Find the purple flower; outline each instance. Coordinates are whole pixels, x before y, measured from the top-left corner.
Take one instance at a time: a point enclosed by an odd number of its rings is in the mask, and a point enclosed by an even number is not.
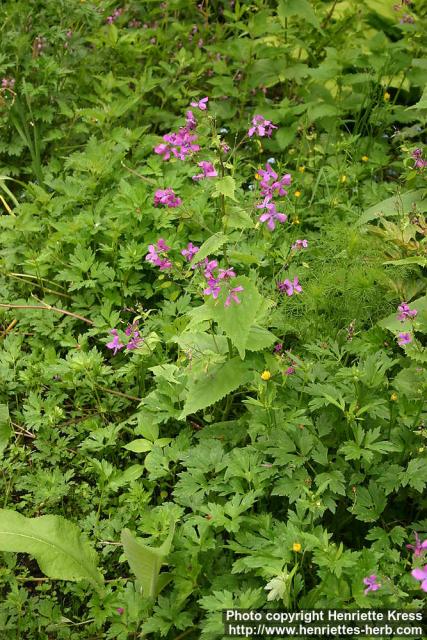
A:
[[[110,334],[114,336],[112,341],[106,344],[106,348],[113,350],[113,355],[116,355],[117,351],[118,351],[124,348],[124,344],[120,342],[117,329],[110,329]]]
[[[177,196],[172,188],[168,188],[164,190],[159,189],[155,192],[154,201],[154,206],[158,206],[159,204],[163,204],[170,208],[176,208],[182,204],[182,200]]]
[[[227,268],[229,269],[220,269],[218,273],[218,278],[219,280],[232,278],[236,276],[236,274],[232,268]]]
[[[308,247],[308,241],[304,239],[305,240],[300,240],[298,239],[291,247],[292,250],[300,250]]]
[[[373,591],[377,591],[380,587],[381,585],[377,583],[377,577],[374,573],[372,575],[363,579],[363,583],[368,587],[364,590],[365,596],[368,592]]]
[[[283,349],[283,343],[277,343],[274,347],[274,352],[276,353],[280,353]]]
[[[420,539],[417,533],[415,532],[414,531],[415,541],[415,546],[407,543],[406,547],[414,551],[414,556],[417,557],[421,556],[424,551],[427,550],[427,539],[425,540],[421,543]]]
[[[181,251],[181,253],[186,259],[186,260],[190,262],[197,253],[199,251],[199,247],[196,246],[189,242],[186,248]]]
[[[272,232],[275,228],[275,221],[278,221],[279,223],[283,223],[287,220],[287,216],[285,214],[277,212],[276,205],[272,202],[270,196],[266,196],[263,202],[256,207],[259,209],[267,209],[267,211],[260,216],[259,221],[262,222],[267,222],[267,226]]]
[[[149,253],[145,256],[145,260],[150,262],[154,265],[159,267],[161,271],[162,270],[168,269],[173,266],[171,262],[167,258],[159,256],[159,253],[165,253],[170,250],[170,247],[166,245],[165,241],[161,237],[155,245],[148,245]]]
[[[206,295],[212,295],[213,299],[217,299],[219,294],[221,290],[221,288],[218,282],[215,278],[209,278],[208,281],[208,287],[202,292]]]
[[[125,330],[125,335],[130,338],[126,346],[126,350],[133,350],[137,348],[141,342],[145,340],[140,336],[140,332],[138,330],[138,322],[137,320],[131,324],[129,324]]]
[[[397,316],[399,320],[403,322],[406,319],[415,317],[418,313],[417,310],[411,310],[408,304],[404,302],[402,302],[398,307],[399,315]]]
[[[411,575],[417,580],[421,581],[421,589],[425,592],[427,592],[427,565],[426,565],[422,568],[417,568],[411,571]]]
[[[295,374],[296,369],[292,366],[290,366],[286,369],[285,374],[286,375],[291,375]]]
[[[190,128],[186,127],[181,127],[177,133],[173,132],[163,136],[164,143],[161,143],[154,148],[155,153],[162,155],[164,160],[169,160],[171,154],[178,159],[185,160],[186,156],[192,153],[200,150],[200,146],[194,143],[198,140],[197,135],[190,132]]]
[[[398,342],[399,346],[403,346],[412,342],[412,337],[410,333],[408,332],[402,332],[398,334]]]
[[[273,129],[277,129],[277,126],[273,125],[271,121],[267,120],[261,115],[255,115],[252,120],[252,126],[248,132],[248,136],[251,137],[256,133],[258,136],[262,137],[266,136],[270,137],[272,133]]]
[[[6,78],[6,77],[2,79],[1,84],[1,88],[9,89],[13,90],[15,83],[15,79],[13,78]]]
[[[186,114],[186,127],[188,130],[192,130],[196,128],[197,124],[197,121],[192,111],[188,110]]]
[[[202,173],[192,176],[193,181],[194,180],[200,180],[206,178],[213,177],[217,177],[218,174],[214,167],[212,163],[207,161],[202,161],[198,163],[198,165],[202,169]]]
[[[291,296],[295,293],[299,293],[302,292],[302,288],[299,283],[298,277],[294,277],[293,283],[288,279],[278,283],[277,285],[281,293],[285,293],[289,296]]]
[[[124,612],[124,608],[122,607],[118,607],[116,610],[119,615],[122,615]]]
[[[242,291],[245,289],[241,286],[237,286],[229,290],[228,295],[225,301],[224,306],[226,307],[230,306],[232,301],[236,302],[238,304],[242,303],[241,302],[237,295],[237,293]]]
[[[197,108],[203,111],[207,110],[207,103],[209,99],[210,98],[206,97],[196,102],[197,101],[193,101],[189,104],[194,108]]]

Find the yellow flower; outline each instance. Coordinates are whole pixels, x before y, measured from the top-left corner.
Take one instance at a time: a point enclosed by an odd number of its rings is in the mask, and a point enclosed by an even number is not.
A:
[[[301,544],[299,543],[294,543],[292,549],[295,552],[300,552],[302,548]]]
[[[391,401],[396,401],[398,398],[398,394],[395,392],[393,392],[390,397]]]
[[[255,175],[255,179],[257,180],[261,180],[261,177],[259,173],[256,173]]]
[[[292,224],[300,224],[300,220],[297,218],[295,218],[292,222]]]
[[[362,156],[361,160],[364,162],[368,162],[369,158],[367,155],[363,155],[365,156]]]
[[[386,91],[383,96],[384,101],[387,102],[389,101],[391,96],[390,95],[387,91]]]
[[[262,372],[261,377],[262,380],[267,381],[271,378],[271,374],[270,371],[266,370]]]
[[[345,183],[347,181],[347,177],[346,175],[342,175],[340,178],[340,182],[343,183]]]
[[[295,191],[294,195],[297,199],[298,198],[301,196],[301,193],[298,189],[297,191]]]
[[[298,170],[300,173],[304,173],[305,171],[305,166],[300,166],[299,168],[298,166]]]
[[[421,453],[423,452],[425,448],[424,447],[420,447],[419,449],[418,447],[418,452]]]

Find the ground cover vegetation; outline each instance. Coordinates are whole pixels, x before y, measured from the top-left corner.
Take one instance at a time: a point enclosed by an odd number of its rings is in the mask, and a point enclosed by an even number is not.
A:
[[[422,607],[427,589],[426,436],[426,230],[427,3],[389,0],[297,0],[125,2],[78,0],[4,0],[1,7],[0,80],[0,343],[0,591],[0,638],[42,639],[223,638],[223,608]]]

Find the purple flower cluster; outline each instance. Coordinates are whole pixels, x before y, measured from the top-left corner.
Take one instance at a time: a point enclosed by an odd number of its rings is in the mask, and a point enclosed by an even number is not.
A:
[[[192,180],[200,180],[205,178],[216,177],[218,176],[218,174],[212,163],[207,161],[202,161],[197,164],[202,169],[202,173],[192,176]]]
[[[308,247],[308,241],[305,239],[302,240],[298,239],[291,247],[292,250],[297,251],[304,249]]]
[[[402,302],[398,307],[398,312],[400,312],[397,317],[401,322],[405,321],[409,318],[414,318],[417,314],[418,313],[416,309],[411,310],[408,304],[404,302]]]
[[[423,169],[427,166],[427,162],[423,157],[423,153],[422,149],[418,148],[411,153],[412,157],[415,161],[414,166],[414,168]]]
[[[273,125],[272,122],[266,119],[261,115],[255,115],[252,120],[252,126],[248,131],[248,136],[251,137],[255,134],[261,137],[271,137],[273,129],[277,129],[277,126]]]
[[[184,160],[189,155],[200,150],[200,146],[195,143],[199,137],[195,134],[191,134],[189,127],[181,127],[177,133],[172,132],[163,136],[164,143],[161,143],[154,148],[154,152],[162,156],[164,160],[169,160],[172,154],[176,159]]]
[[[113,24],[122,14],[124,10],[122,9],[124,8],[120,8],[115,10],[114,11],[111,15],[106,18],[106,23],[109,24]]]
[[[399,346],[403,346],[412,342],[412,337],[411,333],[407,332],[400,332],[398,335],[397,339],[398,343]]]
[[[190,262],[197,253],[199,251],[199,247],[196,246],[191,243],[193,242],[189,242],[186,248],[181,251],[181,254],[185,257],[188,262]]]
[[[110,334],[113,336],[113,340],[106,345],[108,349],[112,350],[114,356],[119,351],[125,348],[128,350],[133,350],[137,348],[144,340],[140,335],[138,328],[138,321],[135,321],[132,325],[128,324],[127,328],[126,328],[124,333],[129,339],[126,345],[120,341],[120,337],[116,328],[110,330]]]
[[[267,226],[272,232],[275,228],[276,222],[283,224],[287,219],[287,215],[277,211],[276,206],[272,199],[275,195],[282,196],[286,196],[288,192],[284,187],[290,185],[292,179],[290,174],[286,174],[279,179],[278,175],[267,162],[265,170],[261,169],[258,171],[258,175],[261,179],[260,185],[261,189],[261,193],[264,197],[263,202],[257,205],[257,208],[267,210],[259,218],[259,222],[267,222]]]
[[[15,85],[15,79],[13,78],[8,78],[4,77],[1,81],[1,88],[4,89],[8,89],[13,90],[13,89]]]
[[[278,288],[281,293],[285,293],[289,296],[291,296],[295,293],[299,293],[302,292],[302,288],[299,283],[298,277],[294,277],[293,282],[288,279],[277,283]]]
[[[159,267],[161,271],[172,268],[172,262],[166,257],[166,253],[170,250],[170,247],[166,245],[165,241],[161,237],[154,246],[152,243],[148,248],[150,252],[145,256],[145,260],[150,262],[154,265]]]
[[[204,295],[209,296],[216,300],[221,292],[223,287],[227,287],[227,296],[224,305],[226,307],[230,306],[233,300],[237,305],[241,302],[236,293],[242,292],[245,289],[241,286],[231,287],[226,283],[237,275],[232,268],[223,269],[218,267],[218,261],[205,258],[205,260],[196,264],[193,268],[203,268],[203,275],[206,281],[207,287],[203,290]],[[217,273],[213,273],[218,269]]]
[[[182,204],[182,200],[177,196],[172,188],[168,188],[164,190],[159,189],[155,192],[154,199],[154,206],[158,206],[160,204],[164,205],[170,208],[176,208]]]

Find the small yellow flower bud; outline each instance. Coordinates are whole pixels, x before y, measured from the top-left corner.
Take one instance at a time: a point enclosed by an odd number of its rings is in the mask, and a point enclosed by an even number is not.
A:
[[[345,183],[347,181],[347,177],[346,175],[342,175],[340,178],[340,182],[343,183]]]
[[[264,370],[261,375],[261,379],[265,381],[266,381],[270,380],[271,376],[271,375],[270,371],[266,370]]]
[[[391,401],[397,401],[398,397],[398,394],[395,392],[393,392],[390,397]]]
[[[261,177],[259,173],[257,173],[255,174],[255,178],[257,181],[261,180]]]
[[[299,223],[300,225],[300,220],[297,218],[295,218],[292,222],[292,224],[298,225]]]
[[[299,198],[301,196],[301,192],[297,190],[294,194],[296,198]]]
[[[305,171],[305,166],[300,166],[299,168],[298,166],[298,170],[300,173],[304,173]]]
[[[421,453],[423,452],[425,448],[424,447],[420,447],[419,449],[418,447],[418,452]]]
[[[361,160],[364,162],[368,162],[369,158],[367,155],[363,155],[365,156],[362,156]]]
[[[391,96],[390,95],[387,91],[386,91],[383,96],[384,101],[387,102],[389,101]]]
[[[300,552],[302,548],[301,544],[299,543],[294,543],[292,549],[295,552]]]

